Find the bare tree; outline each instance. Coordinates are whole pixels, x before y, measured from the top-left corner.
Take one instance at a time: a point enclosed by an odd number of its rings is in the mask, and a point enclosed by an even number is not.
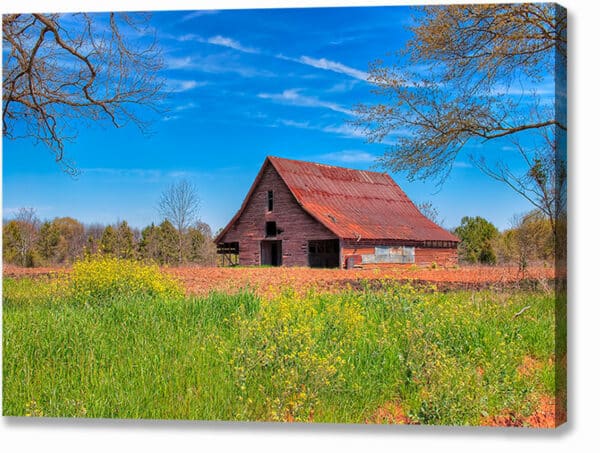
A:
[[[372,63],[369,77],[381,102],[371,105],[359,105],[356,110],[358,117],[354,125],[365,132],[370,141],[377,142],[392,140],[392,144],[379,162],[390,171],[405,172],[409,179],[435,178],[440,185],[447,178],[458,155],[470,140],[482,142],[512,137],[523,163],[491,162],[471,154],[472,161],[488,175],[506,184],[553,220],[566,213],[566,95],[559,87],[566,87],[566,12],[558,5],[546,3],[430,6],[419,8],[415,17],[416,25],[410,28],[414,36],[397,54],[398,61],[391,65],[381,61]],[[554,74],[552,99],[542,99],[537,89],[549,74]],[[539,140],[533,145],[531,137],[536,134]]]
[[[23,265],[25,265],[26,257],[32,253],[38,236],[40,225],[40,221],[34,208],[20,208],[14,218],[16,222],[21,225],[21,237],[22,235],[21,253],[23,260]]]
[[[5,51],[3,69],[3,136],[13,139],[26,137],[45,144],[54,154],[55,159],[68,173],[77,173],[75,165],[64,158],[64,143],[76,137],[75,123],[83,119],[92,121],[107,120],[118,128],[131,121],[145,131],[149,123],[140,118],[140,107],[157,108],[156,102],[162,98],[164,83],[158,72],[163,64],[160,52],[153,37],[149,35],[148,16],[143,14],[11,14],[3,16],[3,46]]]
[[[178,233],[178,245],[179,263],[183,263],[183,252],[185,232],[197,219],[200,206],[200,201],[195,186],[186,180],[182,180],[177,183],[172,184],[163,192],[159,201],[158,208],[160,215],[174,225]]]

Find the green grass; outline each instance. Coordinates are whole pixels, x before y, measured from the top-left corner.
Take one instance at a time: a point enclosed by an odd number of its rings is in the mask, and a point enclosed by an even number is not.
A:
[[[3,326],[3,415],[24,415],[223,420],[286,420],[328,422],[365,422],[382,404],[398,402],[409,417],[424,424],[479,424],[484,416],[499,414],[507,409],[528,416],[535,408],[540,394],[555,394],[555,297],[529,292],[497,294],[490,292],[431,292],[391,284],[382,289],[328,294],[315,291],[301,296],[288,289],[270,301],[245,292],[232,296],[216,294],[201,298],[179,296],[115,295],[85,304],[52,281],[23,279],[4,281]],[[527,355],[540,365],[525,375],[518,370]],[[512,317],[525,306],[532,307],[516,318]]]

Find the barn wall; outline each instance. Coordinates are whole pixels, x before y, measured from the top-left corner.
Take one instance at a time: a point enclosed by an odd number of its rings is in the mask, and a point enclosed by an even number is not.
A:
[[[222,237],[221,242],[239,242],[239,264],[244,265],[260,265],[261,261],[260,246],[261,241],[267,239],[282,240],[282,266],[308,266],[308,240],[338,239],[337,237],[302,209],[279,175],[269,162],[266,167],[262,177],[255,189],[244,211],[228,232]],[[272,238],[265,238],[265,225],[266,221],[275,221],[278,229],[284,230]],[[270,189],[274,192],[273,211],[267,213],[267,194]]]
[[[418,243],[412,242],[388,240],[369,240],[353,241],[343,240],[341,244],[342,263],[346,263],[348,257],[353,256],[374,255],[376,246],[387,246],[398,247],[406,245],[415,247],[415,262],[411,264],[383,263],[372,264],[362,263],[362,268],[376,267],[409,266],[413,264],[420,265],[428,265],[435,263],[444,266],[452,266],[458,264],[457,247],[445,248],[440,248],[424,247]]]

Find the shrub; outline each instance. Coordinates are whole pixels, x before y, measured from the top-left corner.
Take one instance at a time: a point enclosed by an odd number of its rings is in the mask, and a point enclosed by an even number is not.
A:
[[[173,278],[161,272],[157,265],[144,264],[134,260],[109,257],[94,256],[74,263],[71,278],[71,287],[74,298],[78,300],[87,302],[100,299],[110,299],[116,297],[146,296],[153,297],[180,297],[184,294],[181,285]]]

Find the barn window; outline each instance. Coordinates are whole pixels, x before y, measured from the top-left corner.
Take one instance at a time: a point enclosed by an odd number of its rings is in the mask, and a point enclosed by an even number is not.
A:
[[[266,237],[275,237],[277,234],[277,229],[276,222],[272,221],[267,221],[266,224],[265,231]]]
[[[273,210],[273,191],[271,190],[268,191],[267,200],[267,210],[268,212],[272,212]]]

